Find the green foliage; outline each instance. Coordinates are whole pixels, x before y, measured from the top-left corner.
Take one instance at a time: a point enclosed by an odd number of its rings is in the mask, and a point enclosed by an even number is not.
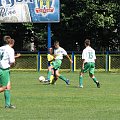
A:
[[[105,28],[103,27],[110,27],[115,26],[115,24],[116,20],[114,19],[112,13],[109,17],[105,16],[105,12],[103,16],[103,14],[99,14],[96,12],[97,13],[93,15],[93,20],[95,24],[97,27],[97,28],[101,27]]]
[[[118,0],[64,0],[60,1],[60,23],[54,24],[52,24],[52,40],[57,39],[63,42],[63,47],[67,47],[64,45],[68,44],[68,46],[67,50],[76,50],[76,44],[75,46],[76,40],[80,45],[80,50],[84,49],[83,48],[84,42],[83,42],[85,38],[89,38],[93,41],[93,46],[97,48],[101,47],[105,47],[102,49],[107,49],[111,46],[113,46],[111,50],[118,50],[119,48],[119,44],[118,40],[120,39],[120,31],[119,33],[120,25],[120,1]],[[46,49],[47,43],[47,24],[29,23],[24,23],[22,24],[0,24],[1,33],[5,35],[7,33],[14,36],[13,34],[16,32],[18,33],[16,36],[18,35],[23,37],[19,38],[21,37],[17,38],[22,40],[28,42],[31,40],[31,37],[34,37],[36,42],[35,42],[37,49],[38,50],[42,50]],[[98,45],[100,46],[95,46]]]
[[[62,13],[62,21],[66,21],[67,22],[71,20],[75,21],[78,20],[78,22],[81,18],[82,19],[82,23],[87,25],[85,26],[88,27],[92,27],[96,26],[97,28],[102,27],[110,27],[115,26],[116,22],[116,17],[118,16],[114,16],[120,12],[120,7],[118,3],[110,2],[105,2],[107,3],[103,2],[104,3],[100,4],[100,1],[87,0],[75,1],[73,0],[71,1],[67,3],[67,0],[66,2],[62,2],[63,4],[61,5]],[[70,4],[70,8],[69,6]]]
[[[108,45],[112,46],[111,44],[114,38],[116,42],[117,42],[116,40],[119,39],[119,31],[115,32],[117,33],[115,37],[115,33],[113,32],[115,29],[119,29],[120,19],[120,2],[117,0],[77,0],[74,0],[70,1],[61,1],[61,21],[65,24],[64,29],[69,30],[69,34],[71,34],[71,40],[74,39],[76,39],[76,41],[79,41],[79,40],[77,40],[76,35],[78,35],[84,36],[79,38],[84,39],[87,37],[96,41],[94,41],[94,44],[98,44],[97,41],[100,43],[99,46],[104,46],[105,50],[106,49],[110,46]],[[118,43],[116,47],[114,43],[114,48],[116,48],[115,47],[119,49],[119,45]],[[77,32],[76,33],[74,36],[73,32]],[[107,38],[105,37],[106,35],[107,32]],[[104,42],[102,41],[106,41],[106,43]],[[84,41],[82,40],[80,40],[80,41]],[[74,43],[73,41],[72,45]],[[83,46],[82,44],[81,47]]]
[[[34,29],[33,23],[23,23],[23,27],[24,25],[27,30],[31,30],[32,32],[33,27]]]

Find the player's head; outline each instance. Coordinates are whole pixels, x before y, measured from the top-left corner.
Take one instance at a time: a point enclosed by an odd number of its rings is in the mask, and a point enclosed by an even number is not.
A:
[[[10,38],[11,40],[11,37],[6,35],[6,36],[3,37],[4,42],[7,44],[7,42]]]
[[[11,47],[13,47],[15,42],[13,38],[12,40],[10,36],[4,36],[3,41],[4,39],[5,44],[7,44]]]
[[[49,48],[48,51],[51,55],[53,53],[53,49],[51,48]]]
[[[86,39],[84,43],[85,43],[85,46],[90,46],[90,40],[88,39]]]
[[[54,45],[56,49],[59,48],[59,41],[55,41],[54,44]]]
[[[9,39],[8,42],[9,46],[12,47],[14,46],[15,40],[13,39]]]

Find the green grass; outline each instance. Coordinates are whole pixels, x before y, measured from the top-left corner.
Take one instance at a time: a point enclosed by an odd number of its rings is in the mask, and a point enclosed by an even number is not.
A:
[[[120,118],[120,74],[118,73],[96,73],[96,76],[98,80],[99,80],[101,84],[101,88],[96,88],[96,86],[93,82],[88,76],[88,74],[85,74],[84,79],[84,88],[82,89],[78,88],[78,72],[72,73],[62,72],[62,74],[71,80],[71,84],[70,86],[66,86],[66,84],[61,80],[59,78],[56,85],[44,85],[38,81],[39,74],[43,75],[46,76],[46,72],[40,72],[42,73],[34,72],[11,72],[11,81],[12,85],[11,94],[11,100],[13,104],[18,108],[14,109],[5,109],[4,106],[4,93],[0,94],[0,120],[119,120]]]

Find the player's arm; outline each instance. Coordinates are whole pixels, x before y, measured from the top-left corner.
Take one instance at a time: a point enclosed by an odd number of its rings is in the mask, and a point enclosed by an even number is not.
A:
[[[63,48],[63,54],[68,58],[71,63],[73,63],[73,62],[65,50]]]
[[[15,59],[20,57],[22,55],[19,53],[18,53],[13,57],[15,58],[11,58],[10,62],[11,60],[10,65],[12,67],[16,66],[15,65]]]
[[[54,55],[54,60],[56,57],[56,55]]]
[[[93,58],[96,63],[96,55],[94,50],[94,54]]]
[[[82,69],[84,69],[84,67],[86,56],[86,52],[84,50],[82,53]]]
[[[84,69],[85,59],[82,59],[82,69]]]
[[[15,59],[14,54],[11,54],[9,63],[11,68],[12,67],[15,65]]]
[[[47,57],[48,63],[50,60],[50,55],[48,53]]]
[[[48,62],[52,62],[54,60],[54,56],[49,54],[47,56]]]
[[[66,56],[69,60],[72,64],[73,62],[69,56],[68,53]]]
[[[10,63],[10,67],[14,67],[15,65],[15,61],[14,63]]]
[[[15,59],[21,56],[20,52],[19,54],[18,52],[15,56],[14,53],[15,53],[14,50],[11,50],[10,55],[10,59],[9,63],[12,68],[15,64]]]
[[[20,57],[21,55],[22,54],[18,53],[15,55],[15,59]]]

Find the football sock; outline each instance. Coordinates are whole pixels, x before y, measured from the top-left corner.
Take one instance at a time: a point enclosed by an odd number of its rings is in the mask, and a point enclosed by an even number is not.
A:
[[[79,85],[83,85],[83,77],[81,75],[79,78]]]
[[[59,78],[66,82],[66,80],[67,80],[64,76],[60,75]]]
[[[5,90],[4,92],[5,102],[5,106],[10,106],[10,90]]]
[[[52,73],[51,71],[48,71],[47,79],[50,80],[50,77]]]
[[[50,78],[50,82],[51,84],[54,78],[54,75],[51,75]]]
[[[96,78],[94,78],[96,77],[92,78],[95,83],[97,83],[98,82]]]

